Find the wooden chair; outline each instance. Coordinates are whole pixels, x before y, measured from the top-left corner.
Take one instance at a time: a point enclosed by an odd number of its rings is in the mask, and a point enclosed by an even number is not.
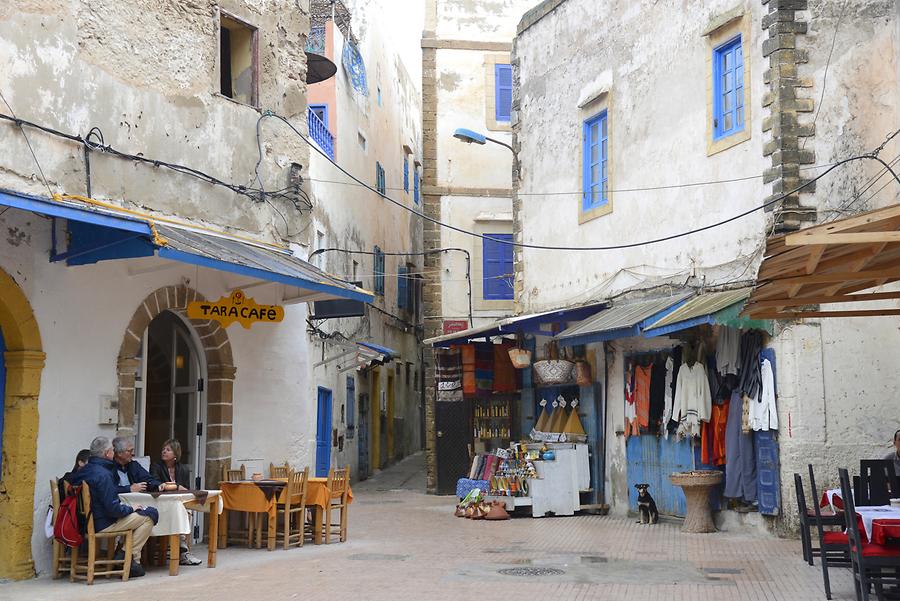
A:
[[[231,528],[228,523],[223,524],[225,531],[225,538],[226,544],[235,543],[246,543],[251,546],[254,538],[254,527],[256,523],[256,516],[252,514],[247,514],[238,517],[240,528]],[[231,469],[226,465],[223,470],[223,481],[239,481],[246,480],[246,467],[242,463],[239,469]],[[246,518],[246,526],[243,524]]]
[[[848,535],[843,532],[825,531],[824,526],[839,526],[843,524],[844,516],[832,513],[824,514],[820,508],[819,503],[815,501],[813,522],[817,529],[819,543],[818,554],[821,561],[824,587],[827,600],[831,599],[830,577],[828,571],[829,567],[850,567],[850,552]],[[808,465],[812,498],[817,501],[818,497],[814,476],[813,465]],[[799,475],[795,474],[795,478],[799,478]]]
[[[860,476],[859,495],[854,499],[857,506],[874,505],[889,505],[892,490],[896,485],[897,476],[894,471],[893,461],[877,460],[860,460]]]
[[[329,545],[332,534],[338,534],[340,542],[345,542],[347,538],[347,527],[350,467],[329,470],[327,481],[327,488],[330,492],[330,498],[325,508],[324,524],[325,530],[325,543]],[[332,513],[336,509],[340,514],[338,523],[332,523]]]
[[[81,485],[82,505],[78,508],[86,522],[85,537],[88,549],[85,561],[79,561],[79,549],[76,547],[71,550],[70,573],[70,581],[85,580],[89,586],[93,583],[95,576],[110,576],[121,574],[123,582],[128,580],[132,563],[133,531],[129,530],[95,532],[93,515],[90,509],[91,505],[91,496],[88,484],[86,482]],[[122,537],[123,541],[124,559],[115,559],[110,557],[111,551],[115,546],[115,542],[118,537]],[[97,559],[98,540],[107,540],[107,559]],[[115,569],[117,564],[121,564],[121,568]],[[105,569],[97,570],[98,565]]]
[[[276,504],[276,510],[277,514],[283,515],[283,522],[282,531],[276,533],[276,541],[281,540],[286,551],[290,546],[303,546],[306,527],[306,498],[308,483],[309,469],[307,466],[302,472],[291,471],[288,476],[288,481],[285,493],[285,502]]]
[[[865,539],[860,530],[860,522],[857,518],[856,507],[852,492],[850,478],[846,469],[842,467],[839,471],[843,503],[845,507],[846,524],[850,545],[850,555],[857,601],[869,601],[870,589],[874,586],[878,599],[884,599],[884,586],[895,587],[900,585],[900,548],[869,543]]]
[[[70,571],[71,565],[71,555],[65,545],[54,538],[52,540],[52,555],[51,574],[53,579],[59,578],[62,571]],[[52,523],[54,527],[59,514],[61,500],[60,495],[60,485],[58,479],[55,478],[50,480],[52,507]],[[68,483],[64,483],[65,490],[68,491],[69,487]]]
[[[286,479],[290,476],[291,469],[288,463],[287,462],[282,466],[277,466],[270,462],[270,470],[269,474],[271,479]]]

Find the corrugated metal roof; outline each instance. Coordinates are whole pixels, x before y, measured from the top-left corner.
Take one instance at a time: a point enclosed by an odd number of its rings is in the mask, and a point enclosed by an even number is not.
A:
[[[324,300],[330,298],[349,298],[369,302],[374,298],[370,293],[324,272],[308,262],[285,251],[235,239],[156,223],[159,236],[165,240],[159,255],[165,257],[167,250],[194,256],[210,263],[210,267],[223,269],[274,281],[322,293],[315,300]],[[236,265],[239,269],[227,269]],[[174,256],[170,258],[185,259]]]
[[[683,293],[678,295],[661,298],[627,302],[616,305],[582,321],[557,335],[557,339],[563,341],[578,337],[598,334],[635,327],[645,320],[667,309],[689,297],[691,293]]]
[[[752,288],[741,289],[709,293],[699,295],[659,320],[647,326],[647,330],[659,328],[705,316],[710,315],[746,299],[750,296]]]

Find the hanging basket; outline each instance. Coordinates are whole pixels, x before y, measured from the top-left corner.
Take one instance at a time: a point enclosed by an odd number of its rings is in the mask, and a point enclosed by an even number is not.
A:
[[[525,349],[511,348],[508,352],[513,367],[517,369],[523,369],[531,365],[531,351]]]
[[[575,368],[575,364],[571,362],[563,360],[544,360],[542,361],[536,361],[533,365],[534,372],[540,382],[546,385],[555,385],[573,382],[573,372]]]

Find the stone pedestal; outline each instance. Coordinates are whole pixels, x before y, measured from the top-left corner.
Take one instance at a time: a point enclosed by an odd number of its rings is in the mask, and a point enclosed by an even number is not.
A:
[[[709,499],[711,489],[722,482],[723,472],[713,470],[675,473],[670,474],[670,480],[674,485],[682,488],[685,494],[687,507],[685,520],[682,528],[682,532],[693,533],[709,533],[717,531],[713,520]]]

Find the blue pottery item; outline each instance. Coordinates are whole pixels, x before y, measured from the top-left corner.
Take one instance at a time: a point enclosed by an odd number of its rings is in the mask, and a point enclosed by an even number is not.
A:
[[[547,461],[551,461],[555,460],[555,452],[553,451],[547,451],[543,453],[543,459]]]

